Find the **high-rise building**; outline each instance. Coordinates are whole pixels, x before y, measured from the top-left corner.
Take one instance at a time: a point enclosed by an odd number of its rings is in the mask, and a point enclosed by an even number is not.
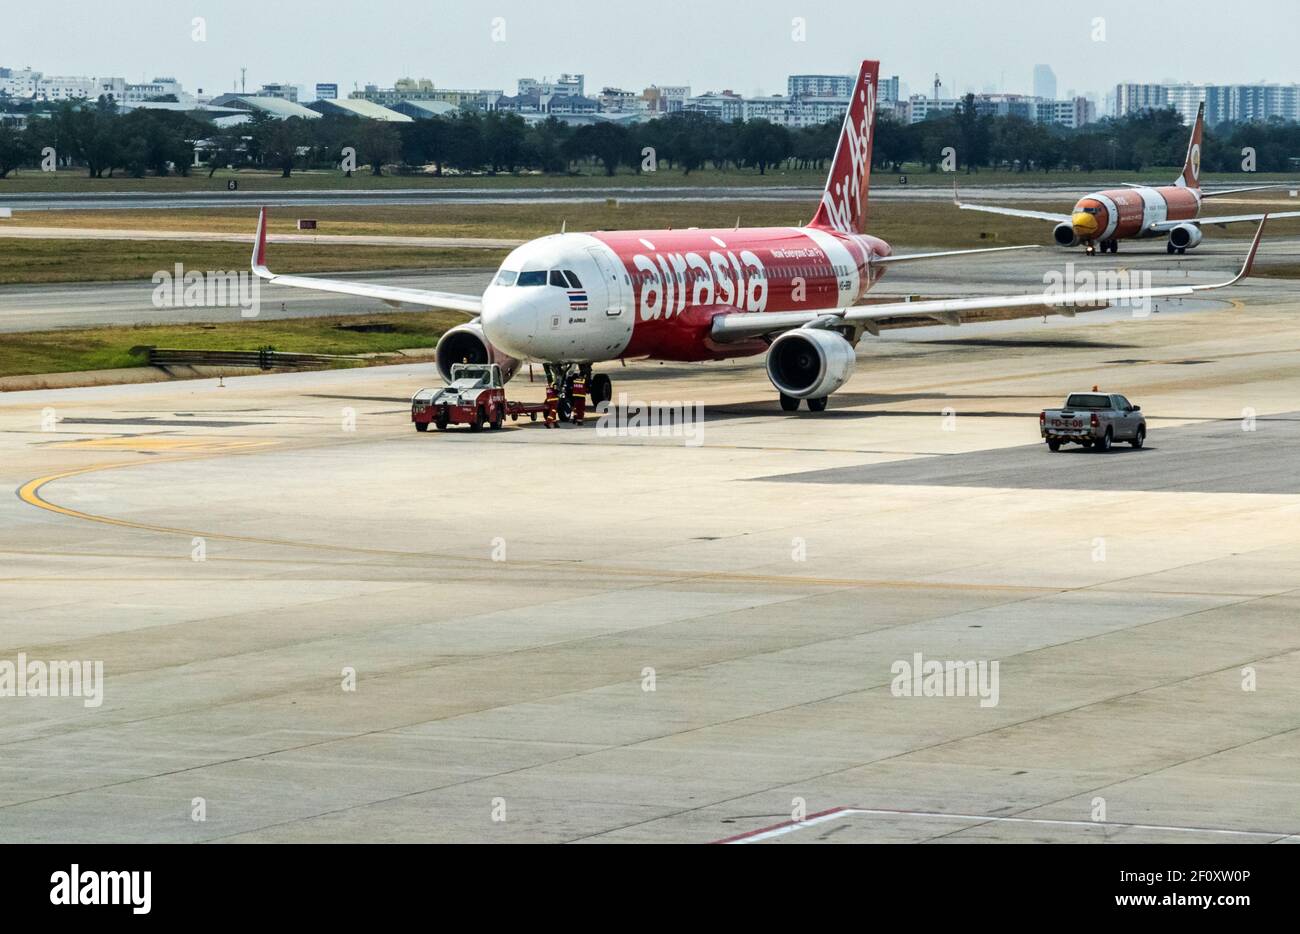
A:
[[[843,99],[847,101],[851,94],[857,75],[806,75],[789,75],[787,85],[787,94],[790,98],[813,97],[827,97]]]
[[[1033,95],[1046,100],[1055,100],[1057,93],[1057,80],[1052,68],[1046,64],[1039,64],[1034,66],[1033,73]]]
[[[1115,116],[1123,116],[1153,109],[1174,108],[1187,124],[1193,121],[1202,101],[1205,105],[1205,120],[1211,126],[1226,122],[1266,121],[1275,118],[1300,122],[1300,85],[1255,84],[1237,85],[1184,84],[1120,84],[1115,89]]]
[[[1120,117],[1150,109],[1164,109],[1168,104],[1168,97],[1164,85],[1131,83],[1117,85],[1115,93],[1115,115]]]

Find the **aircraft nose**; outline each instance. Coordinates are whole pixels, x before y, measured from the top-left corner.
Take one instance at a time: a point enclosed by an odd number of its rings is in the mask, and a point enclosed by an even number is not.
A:
[[[1077,233],[1083,236],[1088,236],[1096,233],[1097,229],[1097,220],[1092,214],[1081,211],[1075,211],[1072,216],[1072,225]]]
[[[513,290],[501,289],[489,289],[484,298],[480,320],[485,336],[496,347],[512,356],[523,357],[529,354],[536,330],[537,312],[536,305],[525,296]]]

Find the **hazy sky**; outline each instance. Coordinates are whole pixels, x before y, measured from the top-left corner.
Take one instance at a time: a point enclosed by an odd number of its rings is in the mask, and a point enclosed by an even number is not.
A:
[[[851,72],[862,58],[880,58],[884,75],[899,74],[915,93],[927,92],[936,70],[949,90],[1030,92],[1033,65],[1049,63],[1056,72],[1060,97],[1070,90],[1104,92],[1120,81],[1300,82],[1300,4],[1295,0],[1124,0],[1032,0],[879,3],[868,0],[735,0],[731,2],[641,2],[597,0],[577,4],[488,0],[485,4],[439,0],[315,0],[309,3],[260,0],[61,0],[54,4],[8,2],[0,23],[0,65],[37,68],[48,74],[122,76],[135,81],[160,75],[175,76],[191,91],[221,92],[233,89],[241,65],[247,66],[250,91],[265,82],[286,81],[311,88],[318,81],[339,82],[342,92],[368,82],[389,86],[400,76],[429,77],[439,86],[514,89],[516,78],[583,72],[591,93],[608,84],[638,90],[649,84],[689,84],[695,93],[730,88],[744,94],[783,92],[789,72]],[[194,17],[206,19],[207,41],[191,40]],[[806,22],[806,41],[792,40],[792,20],[800,16]],[[492,42],[492,18],[504,18],[505,42]],[[1093,41],[1094,18],[1104,18],[1105,41]]]

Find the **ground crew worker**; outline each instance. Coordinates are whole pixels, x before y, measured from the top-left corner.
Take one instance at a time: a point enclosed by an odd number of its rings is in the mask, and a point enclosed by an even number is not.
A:
[[[581,375],[576,375],[573,384],[573,422],[578,425],[582,425],[584,420],[587,398],[586,379]]]
[[[546,428],[555,428],[557,420],[558,396],[555,386],[553,382],[548,382],[546,390],[545,403],[544,423]]]

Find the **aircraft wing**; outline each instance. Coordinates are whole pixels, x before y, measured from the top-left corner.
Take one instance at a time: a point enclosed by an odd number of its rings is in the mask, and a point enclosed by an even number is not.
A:
[[[1202,198],[1209,198],[1227,195],[1266,190],[1273,190],[1286,187],[1291,187],[1286,183],[1279,183],[1275,184],[1210,191],[1202,190]]]
[[[960,201],[956,182],[954,182],[953,197],[953,204],[962,210],[971,210],[1023,218],[1041,220],[1058,223],[1071,221],[1071,216],[1067,214],[1059,214],[991,205],[974,204]]]
[[[474,314],[481,313],[481,296],[388,286],[375,285],[357,282],[313,277],[274,274],[265,265],[266,253],[267,211],[262,207],[250,266],[254,274],[271,284],[283,286],[352,295],[380,300],[390,305],[414,305]]]
[[[1275,183],[1275,184],[1209,191],[1201,189],[1201,197],[1206,198],[1234,194],[1288,187],[1288,183]],[[1123,182],[1123,186],[1131,188],[1141,188],[1160,187],[1159,184],[1150,184]]]
[[[970,210],[1016,217],[1040,220],[1058,223],[1071,221],[1071,217],[1067,215],[990,205],[982,205],[955,201],[956,206],[964,210]]]
[[[894,255],[883,257],[875,257],[871,259],[871,265],[878,266],[914,261],[992,253],[996,253],[1019,250],[1040,249],[1038,244],[1031,245],[966,249],[947,251],[912,254]]]
[[[945,324],[958,325],[964,316],[975,312],[999,310],[1022,310],[1025,315],[1060,314],[1071,316],[1077,311],[1098,309],[1120,302],[1193,295],[1198,292],[1223,288],[1236,284],[1251,273],[1265,224],[1261,221],[1240,273],[1231,279],[1211,284],[1128,289],[1099,290],[1086,292],[1067,289],[1051,292],[914,302],[900,302],[792,312],[757,313],[743,312],[719,315],[713,319],[711,338],[718,343],[735,342],[774,334],[800,327],[837,327],[843,325],[856,325],[877,334],[883,322],[912,318],[932,319]]]
[[[1264,218],[1273,219],[1300,217],[1300,211],[1288,212],[1242,215],[1208,216],[1182,221],[1167,221],[1151,225],[1147,229],[1156,232],[1166,232],[1182,224],[1190,223],[1196,225],[1210,225],[1225,226],[1232,223],[1261,222]]]

